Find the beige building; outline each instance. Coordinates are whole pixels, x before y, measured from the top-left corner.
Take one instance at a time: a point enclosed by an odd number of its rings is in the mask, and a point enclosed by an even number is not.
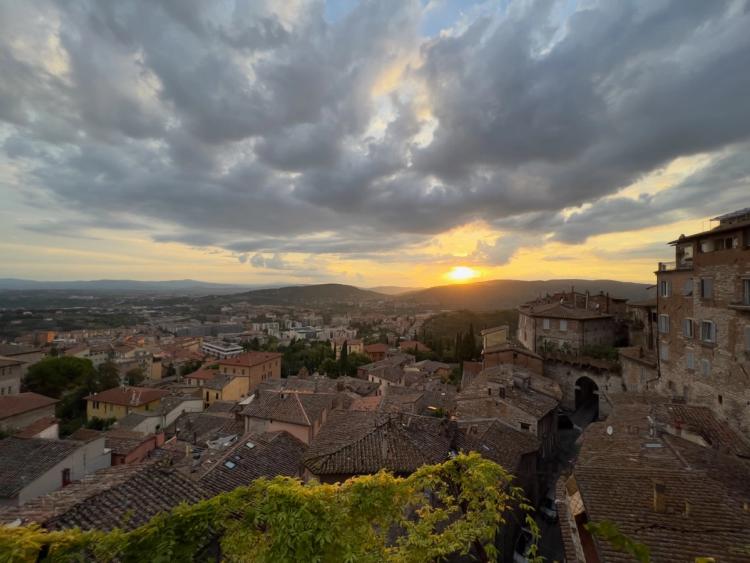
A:
[[[0,485],[0,506],[20,506],[37,497],[67,486],[88,474],[109,466],[111,455],[105,448],[104,436],[86,443],[72,440],[55,440],[36,438],[23,438],[11,437],[0,440],[0,474],[2,478]]]
[[[326,421],[327,415],[333,404],[335,398],[334,394],[308,393],[303,393],[292,391],[275,392],[271,391],[264,391],[245,407],[242,412],[245,422],[245,431],[255,433],[285,431],[304,443],[309,444],[318,433],[321,427]]]
[[[658,338],[659,388],[670,396],[677,396],[690,402],[705,405],[743,431],[750,434],[750,327],[750,208],[715,218],[716,226],[712,229],[688,236],[683,235],[670,243],[675,249],[675,261],[660,263],[657,271],[658,291]]]
[[[0,396],[7,395],[16,394],[20,392],[21,382],[25,369],[25,365],[22,361],[12,358],[0,356]]]
[[[281,375],[281,362],[282,354],[269,352],[250,352],[231,358],[218,361],[219,371],[222,375],[238,379],[239,398],[249,396],[257,388],[259,384],[270,379],[279,379]],[[225,398],[222,400],[233,400]]]
[[[331,341],[332,350],[334,350],[336,359],[340,358],[342,349],[344,344],[347,346],[347,353],[351,354],[355,353],[360,354],[365,354],[365,347],[363,341],[359,339],[339,339]]]
[[[117,387],[87,396],[87,420],[95,417],[103,419],[114,418],[118,420],[133,412],[143,412],[154,411],[159,408],[161,399],[169,394],[167,390],[143,387]]]

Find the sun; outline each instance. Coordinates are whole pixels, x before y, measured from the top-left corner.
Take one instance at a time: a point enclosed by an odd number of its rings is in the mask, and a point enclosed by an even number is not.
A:
[[[470,280],[479,276],[480,275],[479,271],[469,267],[463,266],[454,266],[446,275],[447,278],[453,281],[457,282],[461,282]]]

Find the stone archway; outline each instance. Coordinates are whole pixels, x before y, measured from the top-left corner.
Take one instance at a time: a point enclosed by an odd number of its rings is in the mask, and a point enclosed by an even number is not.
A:
[[[576,411],[583,409],[593,409],[593,419],[597,420],[599,411],[599,386],[589,377],[584,376],[577,379],[575,383],[575,407]]]

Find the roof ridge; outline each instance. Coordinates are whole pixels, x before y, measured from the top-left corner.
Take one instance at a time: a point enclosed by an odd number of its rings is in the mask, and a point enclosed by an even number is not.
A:
[[[309,426],[313,426],[307,414],[306,410],[299,397],[299,393],[295,391],[294,395],[295,395],[296,402],[301,410],[304,417],[304,418]]]

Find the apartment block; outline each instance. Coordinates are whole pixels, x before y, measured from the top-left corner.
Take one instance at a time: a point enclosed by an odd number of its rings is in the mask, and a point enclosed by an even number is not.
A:
[[[750,207],[712,219],[717,224],[711,229],[688,236],[683,235],[670,243],[675,249],[675,261],[659,263],[657,272],[658,290],[657,302],[658,358],[660,374],[659,386],[661,391],[690,402],[710,406],[715,412],[746,433],[750,433]]]

